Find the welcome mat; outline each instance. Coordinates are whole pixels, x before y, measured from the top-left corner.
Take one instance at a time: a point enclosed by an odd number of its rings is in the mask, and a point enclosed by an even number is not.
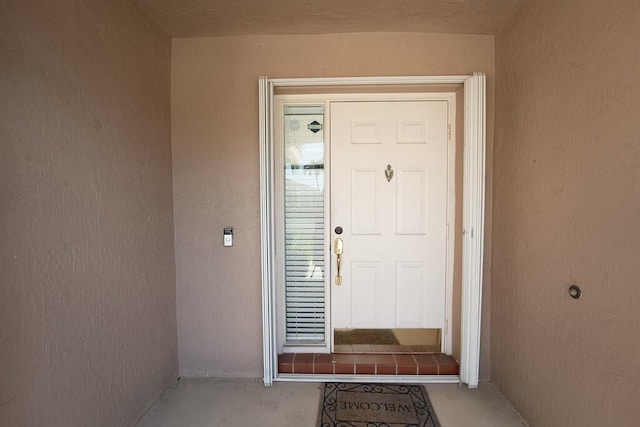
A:
[[[319,427],[389,427],[394,426],[401,427],[440,427],[440,426],[424,386],[415,385],[370,384],[352,383],[325,383],[323,397],[320,409]]]
[[[385,345],[398,345],[400,344],[393,331],[386,329],[353,329],[349,330],[335,331],[334,340],[334,345],[366,344]]]

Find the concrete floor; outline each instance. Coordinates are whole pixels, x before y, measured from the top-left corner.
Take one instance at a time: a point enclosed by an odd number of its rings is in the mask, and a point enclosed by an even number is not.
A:
[[[300,427],[316,425],[321,393],[320,383],[277,383],[271,388],[264,387],[261,381],[240,379],[183,378],[172,386],[141,420],[137,427],[170,427],[231,426],[235,427],[254,426]],[[426,387],[442,427],[514,427],[528,426],[525,422],[492,384],[481,384],[478,389],[472,390],[452,384],[431,384]]]

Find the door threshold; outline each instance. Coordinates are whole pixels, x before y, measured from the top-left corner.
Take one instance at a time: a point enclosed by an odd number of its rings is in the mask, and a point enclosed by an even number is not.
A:
[[[336,375],[314,374],[278,374],[273,381],[280,382],[334,382],[357,383],[382,383],[387,384],[391,383],[396,384],[461,384],[459,375]]]
[[[427,354],[422,353],[309,353],[286,353],[278,355],[278,374],[291,374],[345,376],[367,376],[382,377],[389,376],[393,377],[404,376],[457,376],[459,372],[459,364],[452,356],[440,353]]]

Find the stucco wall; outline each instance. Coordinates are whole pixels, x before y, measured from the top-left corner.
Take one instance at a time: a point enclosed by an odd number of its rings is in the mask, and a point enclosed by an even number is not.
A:
[[[172,134],[173,154],[179,363],[181,374],[256,377],[262,377],[259,191],[258,97],[257,80],[259,76],[293,77],[416,75],[456,75],[484,71],[488,74],[489,146],[491,151],[493,115],[494,40],[492,36],[476,36],[400,33],[373,34],[369,33],[304,36],[254,36],[182,39],[173,39],[172,92]],[[485,378],[489,376],[488,350],[489,312],[487,304],[483,342],[482,373]],[[233,248],[222,247],[222,229],[233,225],[235,234]],[[486,286],[485,303],[489,301],[489,286]],[[490,276],[490,268],[487,264],[486,281]]]
[[[135,423],[177,375],[177,367],[170,143],[170,80],[171,42],[129,1],[98,2],[87,0],[43,1],[3,1],[0,19],[0,257],[0,426],[127,426]]]
[[[544,0],[527,2],[496,38],[496,138],[494,156],[493,258],[492,281],[492,378],[532,426],[629,426],[638,424],[640,387],[640,285],[640,225],[640,57],[639,53],[640,4],[633,0],[610,2],[591,0],[577,2]],[[581,285],[584,294],[580,300],[570,299],[567,289],[572,282]]]

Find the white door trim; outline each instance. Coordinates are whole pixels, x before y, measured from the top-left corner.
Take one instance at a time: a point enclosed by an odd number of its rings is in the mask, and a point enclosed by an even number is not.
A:
[[[289,79],[271,79],[264,77],[259,78],[259,130],[260,152],[261,218],[261,253],[263,328],[263,350],[264,384],[269,387],[278,378],[277,369],[275,290],[274,186],[273,123],[273,95],[275,87],[369,85],[446,84],[464,84],[465,92],[463,214],[463,246],[462,265],[463,269],[460,380],[472,388],[477,387],[479,371],[480,321],[481,316],[484,236],[484,206],[486,127],[486,79],[484,73],[474,73],[474,76],[451,76],[347,78]]]
[[[462,266],[463,273],[462,282],[461,337],[461,354],[460,373],[461,381],[467,383],[470,388],[477,388],[479,379],[479,369],[481,322],[484,245],[485,193],[486,118],[486,79],[483,73],[475,73],[472,77],[465,80],[464,85],[465,98],[463,192],[463,243]]]

